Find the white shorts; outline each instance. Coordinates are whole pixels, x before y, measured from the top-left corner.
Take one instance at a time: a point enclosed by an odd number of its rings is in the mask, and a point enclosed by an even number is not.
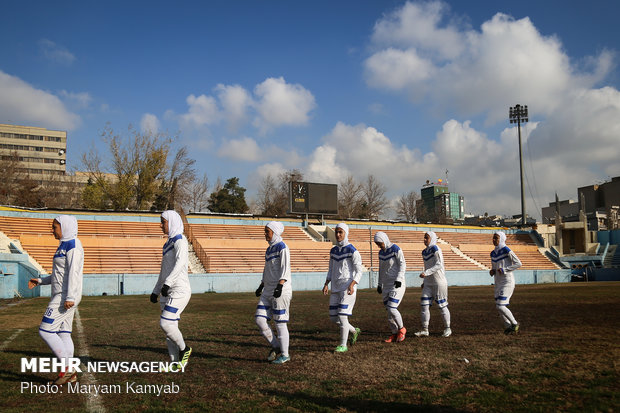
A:
[[[165,297],[161,296],[160,300],[161,314],[160,318],[171,321],[179,321],[181,313],[182,313],[189,302],[192,294],[188,294],[177,298]]]
[[[515,287],[515,283],[501,283],[495,285],[494,293],[496,305],[508,306],[511,297],[514,291]]]
[[[255,314],[255,317],[263,317],[269,320],[273,319],[276,323],[288,323],[290,315],[289,311],[292,294],[283,291],[280,297],[276,298],[271,295],[261,295],[258,302]]]
[[[440,309],[448,306],[448,292],[447,283],[442,283],[438,285],[437,284],[431,285],[425,282],[422,290],[421,303],[422,306],[431,306],[434,299]]]
[[[356,299],[357,288],[355,288],[353,294],[351,295],[348,294],[347,290],[339,292],[332,292],[330,296],[329,309],[329,313],[330,317],[341,315],[348,316],[352,316],[352,314]]]
[[[383,290],[383,302],[386,308],[388,307],[393,308],[397,308],[400,304],[405,293],[406,287],[402,285],[398,288],[394,288],[387,290]]]
[[[61,296],[59,295],[53,297],[48,306],[43,316],[39,329],[40,330],[51,333],[66,333],[71,334],[74,315],[77,307],[75,305],[68,310],[64,308],[64,303]]]

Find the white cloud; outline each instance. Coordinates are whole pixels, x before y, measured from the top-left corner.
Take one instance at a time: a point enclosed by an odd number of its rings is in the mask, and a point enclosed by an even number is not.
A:
[[[302,126],[307,124],[309,120],[309,112],[313,110],[316,106],[315,100],[312,93],[299,84],[289,84],[281,77],[279,78],[269,78],[255,87],[254,92],[256,96],[255,106],[259,116],[256,118],[254,123],[263,133],[271,128],[285,125],[292,126]]]
[[[141,131],[144,133],[148,133],[157,134],[161,128],[161,124],[159,120],[156,115],[147,113],[142,116],[140,123]]]
[[[244,137],[239,139],[233,139],[226,141],[220,145],[217,154],[219,157],[223,157],[238,161],[256,161],[262,159],[261,151],[256,141],[249,137]]]
[[[65,90],[61,90],[59,93],[61,97],[70,102],[77,107],[81,109],[88,108],[93,99],[89,93],[85,92],[69,92]]]
[[[72,64],[76,59],[75,55],[68,50],[63,46],[59,45],[52,41],[48,39],[42,39],[38,41],[39,48],[43,56],[52,62],[68,66]]]
[[[196,96],[192,94],[186,98],[186,102],[189,107],[188,113],[181,115],[180,120],[182,126],[192,128],[200,128],[206,126],[212,125],[220,121],[221,117],[216,101],[213,97],[204,95]]]
[[[377,50],[364,62],[368,86],[401,91],[411,96],[415,102],[424,99],[425,103],[445,112],[453,111],[462,116],[485,114],[489,123],[494,123],[505,119],[508,106],[519,102],[524,103],[535,109],[538,116],[548,115],[565,103],[572,90],[591,87],[605,77],[613,65],[611,53],[604,51],[598,56],[587,59],[586,71],[579,71],[564,52],[561,42],[555,36],[542,36],[528,17],[517,20],[499,12],[477,30],[461,27],[449,20],[448,9],[442,1],[422,4],[406,3],[403,7],[379,20],[375,26],[372,39]]]
[[[74,130],[81,122],[80,116],[69,111],[58,97],[48,92],[38,89],[18,78],[0,71],[0,115],[4,123],[22,124],[64,130]]]
[[[215,89],[218,94],[219,100],[222,107],[223,114],[227,121],[230,129],[235,131],[241,127],[246,121],[248,116],[247,111],[252,104],[252,98],[246,89],[238,85],[226,86],[228,85],[219,84]]]

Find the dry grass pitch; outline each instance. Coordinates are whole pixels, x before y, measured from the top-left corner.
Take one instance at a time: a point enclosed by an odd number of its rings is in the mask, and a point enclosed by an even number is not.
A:
[[[180,392],[173,394],[69,394],[36,394],[21,391],[21,382],[44,384],[53,374],[19,373],[21,357],[49,357],[51,353],[36,331],[48,299],[23,300],[14,305],[10,299],[0,303],[0,389],[2,412],[106,410],[110,412],[171,411],[323,411],[327,412],[378,411],[468,411],[542,411],[606,412],[619,411],[619,371],[620,283],[601,283],[517,286],[510,307],[523,327],[519,335],[505,336],[493,302],[493,287],[451,287],[449,293],[453,337],[439,337],[443,327],[436,306],[431,309],[431,338],[417,338],[412,335],[419,325],[419,288],[409,288],[400,309],[410,334],[402,344],[382,343],[389,334],[380,296],[371,290],[360,290],[351,323],[363,330],[360,340],[346,354],[332,354],[339,337],[336,326],[330,323],[327,314],[328,299],[319,292],[295,292],[292,305],[290,362],[277,367],[264,361],[269,349],[255,326],[253,316],[257,300],[253,294],[195,294],[181,319],[181,330],[194,351],[185,374],[97,374],[93,376],[99,385],[154,384],[177,384]],[[136,361],[167,360],[164,336],[158,325],[159,308],[144,296],[84,297],[79,310],[90,360]],[[85,353],[73,328],[77,356]],[[79,382],[87,382],[83,374]]]

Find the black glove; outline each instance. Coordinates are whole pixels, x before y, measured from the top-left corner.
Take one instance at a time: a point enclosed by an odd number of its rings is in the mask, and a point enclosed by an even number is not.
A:
[[[400,288],[402,284],[401,283],[400,281],[395,281],[394,286],[396,288]]]
[[[164,284],[161,289],[161,295],[167,298],[170,287],[168,285]]]
[[[278,284],[275,289],[273,293],[273,295],[275,298],[279,298],[281,296],[282,292],[283,284]]]
[[[378,284],[377,289],[377,293],[381,294],[382,292],[382,288],[381,284]]]
[[[157,303],[158,299],[158,295],[154,293],[153,292],[150,296],[150,301],[153,303]]]
[[[255,292],[255,294],[258,298],[259,297],[261,296],[264,285],[261,282],[261,284],[257,289]]]

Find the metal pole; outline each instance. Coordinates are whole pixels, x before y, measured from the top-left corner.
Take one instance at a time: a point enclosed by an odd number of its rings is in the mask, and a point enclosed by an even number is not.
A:
[[[526,225],[526,211],[524,189],[524,180],[523,159],[522,150],[521,133],[520,120],[521,122],[520,115],[517,119],[518,123],[518,130],[519,152],[520,169],[521,193],[521,200],[522,222],[522,226],[525,227]]]

